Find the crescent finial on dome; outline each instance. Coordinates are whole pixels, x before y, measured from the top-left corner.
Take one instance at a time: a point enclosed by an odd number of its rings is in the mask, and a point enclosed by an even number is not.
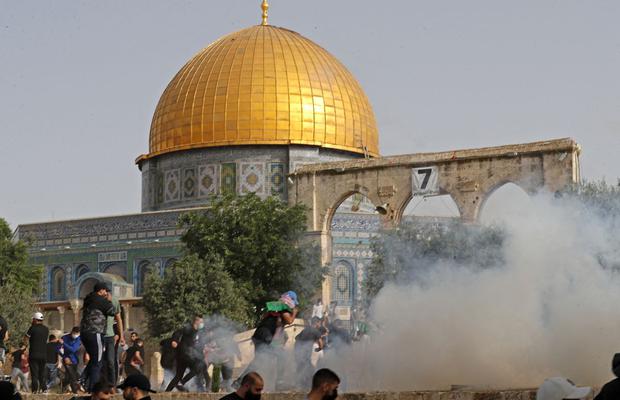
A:
[[[269,5],[267,1],[268,0],[263,0],[262,3],[261,7],[262,11],[262,21],[261,25],[266,26],[264,25],[268,25],[268,20],[267,22],[268,16],[268,11]]]

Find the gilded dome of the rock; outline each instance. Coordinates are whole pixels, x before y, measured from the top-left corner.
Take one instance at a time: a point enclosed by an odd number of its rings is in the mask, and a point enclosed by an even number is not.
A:
[[[149,153],[144,158],[186,149],[233,145],[299,144],[312,145],[360,153],[368,152],[372,157],[378,155],[378,132],[372,108],[360,85],[348,70],[333,56],[315,43],[292,31],[268,25],[258,25],[224,36],[198,53],[179,71],[166,88],[155,110],[150,131]]]

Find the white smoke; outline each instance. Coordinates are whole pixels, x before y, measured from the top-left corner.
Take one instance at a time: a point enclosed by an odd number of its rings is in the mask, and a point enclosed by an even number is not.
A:
[[[504,249],[505,265],[483,270],[447,264],[434,265],[422,285],[386,285],[372,303],[371,318],[379,328],[368,342],[357,342],[344,354],[326,360],[326,365],[346,376],[346,390],[400,390],[445,389],[455,384],[494,388],[536,387],[548,376],[567,376],[581,384],[599,385],[610,378],[610,364],[613,353],[620,350],[620,274],[601,267],[599,260],[602,254],[618,265],[618,231],[610,228],[609,220],[595,217],[579,204],[566,200],[560,201],[548,195],[537,195],[524,207],[515,207],[503,220],[507,234]]]

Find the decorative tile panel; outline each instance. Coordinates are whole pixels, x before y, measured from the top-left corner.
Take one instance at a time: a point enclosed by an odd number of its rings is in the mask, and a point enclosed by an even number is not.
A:
[[[165,174],[164,198],[164,202],[177,201],[180,199],[181,188],[180,187],[180,172],[179,168],[174,170],[166,171]]]
[[[163,202],[164,196],[164,178],[163,174],[159,173],[156,176],[155,194],[156,204],[159,204]]]
[[[236,194],[236,163],[221,163],[221,171],[220,178],[221,176],[221,181],[220,185],[222,194]]]
[[[241,163],[240,166],[241,170],[240,191],[241,194],[254,193],[260,195],[265,193],[265,164],[261,163]]]
[[[200,165],[198,168],[198,197],[206,197],[217,194],[218,170],[218,164],[209,164],[207,165]]]
[[[196,197],[196,189],[197,185],[196,178],[196,170],[193,168],[186,168],[183,172],[183,184],[182,191],[184,199],[192,198]]]
[[[269,180],[270,194],[274,196],[283,196],[285,193],[285,184],[286,186],[285,177],[285,163],[269,163]]]

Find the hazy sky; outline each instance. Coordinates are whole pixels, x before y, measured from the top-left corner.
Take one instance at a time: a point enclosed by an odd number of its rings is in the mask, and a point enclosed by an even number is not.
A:
[[[614,182],[620,175],[620,1],[529,0],[513,1],[313,0],[270,0],[270,24],[291,28],[324,47],[342,61],[360,81],[372,103],[379,123],[381,153],[387,155],[515,143],[571,136],[583,146],[582,175],[592,179],[605,177]],[[140,210],[140,175],[133,159],[148,150],[148,133],[154,107],[169,80],[193,54],[223,35],[260,22],[260,0],[128,1],[28,1],[0,0],[0,215],[12,224],[136,212]]]

